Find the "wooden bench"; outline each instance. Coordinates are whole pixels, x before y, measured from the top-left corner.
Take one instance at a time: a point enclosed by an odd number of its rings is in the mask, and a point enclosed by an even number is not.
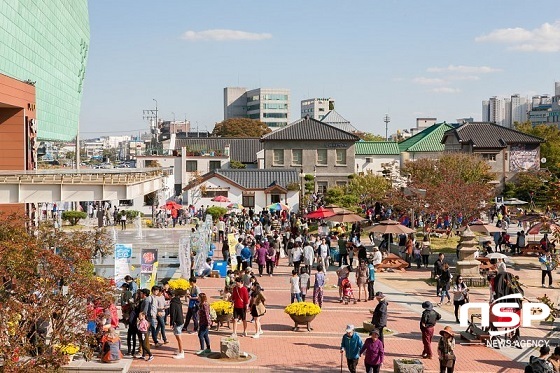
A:
[[[545,252],[545,250],[541,248],[540,244],[529,244],[527,247],[519,249],[522,256],[527,256],[535,254],[539,255]]]
[[[409,265],[405,260],[398,256],[394,254],[388,254],[387,257],[383,258],[382,261],[376,268],[380,270],[380,271],[384,271],[388,269],[399,270],[404,272],[405,270]]]

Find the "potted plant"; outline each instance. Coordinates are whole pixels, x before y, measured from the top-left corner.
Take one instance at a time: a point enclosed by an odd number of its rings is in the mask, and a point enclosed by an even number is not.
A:
[[[67,364],[71,362],[73,359],[75,354],[79,352],[80,350],[79,346],[78,346],[74,344],[70,343],[68,344],[62,345],[56,346],[56,347],[61,354],[67,356]]]
[[[216,325],[216,330],[219,330],[220,325],[225,322],[229,322],[232,318],[233,314],[233,304],[227,301],[219,300],[220,301],[215,301],[210,304],[211,312],[214,311],[216,316],[215,315]]]
[[[288,314],[295,324],[293,330],[296,331],[299,325],[305,325],[310,332],[312,329],[310,326],[311,321],[321,312],[321,308],[317,305],[313,303],[309,302],[296,302],[289,305],[285,308],[284,312]]]
[[[190,284],[186,279],[180,278],[176,278],[178,279],[170,279],[168,283],[170,288],[173,292],[174,295],[179,296],[184,296],[190,288]]]
[[[420,373],[424,372],[423,363],[418,359],[393,359],[394,371],[396,373]]]

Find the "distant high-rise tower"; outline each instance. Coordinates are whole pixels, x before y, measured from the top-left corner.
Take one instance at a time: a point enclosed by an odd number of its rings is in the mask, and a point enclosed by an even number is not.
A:
[[[527,98],[523,97],[522,98],[519,94],[515,94],[511,96],[511,124],[512,128],[515,123],[522,123],[527,121],[527,114],[529,107],[528,108]]]
[[[289,123],[289,111],[290,91],[286,89],[259,88],[248,91],[244,88],[238,87],[226,87],[224,90],[224,120],[229,118],[242,117],[258,120],[264,123],[269,127],[273,129],[285,126]]]
[[[311,119],[322,120],[329,111],[334,110],[334,106],[335,102],[334,99],[328,98],[312,98],[312,99],[301,100],[301,116],[302,118],[308,115]]]
[[[495,96],[489,99],[489,121],[497,124],[502,126],[506,126],[505,119],[505,101],[502,99]]]

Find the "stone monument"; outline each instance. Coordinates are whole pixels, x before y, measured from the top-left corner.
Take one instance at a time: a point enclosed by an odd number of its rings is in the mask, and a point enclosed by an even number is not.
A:
[[[468,225],[461,235],[459,245],[459,258],[457,264],[457,273],[462,276],[464,282],[469,286],[475,282],[479,282],[482,278],[479,267],[481,262],[477,260],[474,255],[478,250],[478,242],[474,233],[470,229]]]

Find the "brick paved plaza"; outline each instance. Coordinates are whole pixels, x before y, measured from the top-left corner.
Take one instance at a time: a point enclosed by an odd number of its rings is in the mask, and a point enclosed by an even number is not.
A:
[[[168,326],[170,344],[157,348],[151,347],[156,358],[150,363],[135,359],[130,371],[139,372],[153,371],[216,372],[226,370],[230,372],[296,372],[305,371],[340,372],[340,340],[348,323],[360,328],[363,321],[372,319],[369,310],[375,306],[376,301],[345,305],[338,302],[338,290],[332,285],[337,283],[333,266],[328,273],[328,288],[325,292],[323,311],[312,323],[313,331],[308,332],[303,328],[296,332],[292,331],[293,323],[283,310],[290,300],[287,259],[283,259],[272,277],[265,276],[259,279],[267,299],[267,314],[262,318],[264,334],[258,339],[253,339],[254,325],[249,323],[248,329],[249,337],[240,337],[242,351],[255,355],[253,361],[237,364],[219,362],[194,355],[199,348],[197,334],[183,334],[186,356],[184,360],[175,360],[171,357],[176,353],[175,341]],[[422,301],[429,300],[435,304],[439,301],[435,296],[435,289],[424,281],[430,276],[429,270],[413,269],[407,272],[377,273],[376,289],[385,292],[389,303],[388,328],[395,331],[394,335],[386,336],[385,359],[382,371],[393,371],[393,358],[419,358],[422,351],[421,337],[418,325]],[[458,358],[455,372],[517,372],[523,370],[524,364],[535,351],[506,348],[497,350],[481,346],[465,345],[457,338],[456,354]],[[558,289],[541,289],[540,284],[540,272],[536,264],[537,258],[515,258],[512,271],[520,276],[526,287],[526,296],[531,300],[546,293],[554,299],[558,297]],[[552,343],[558,343],[558,336],[553,336],[551,324],[539,324],[522,330],[522,337],[534,339],[548,338]],[[436,309],[442,314],[442,321],[437,325],[433,345],[435,352],[440,329],[449,324],[455,331],[463,331],[455,322],[452,306],[444,306]],[[199,287],[210,295],[212,301],[219,298],[219,290],[223,285],[223,279],[207,278],[198,281]],[[212,331],[210,335],[211,346],[214,351],[219,350],[219,338],[230,334],[231,330],[223,328],[218,332]],[[485,301],[488,297],[488,288],[478,288],[471,291],[471,301]],[[438,359],[422,360],[426,371],[433,372],[439,370]],[[362,358],[357,371],[365,371]],[[345,360],[342,371],[347,372]],[[363,340],[368,336],[361,333]]]

